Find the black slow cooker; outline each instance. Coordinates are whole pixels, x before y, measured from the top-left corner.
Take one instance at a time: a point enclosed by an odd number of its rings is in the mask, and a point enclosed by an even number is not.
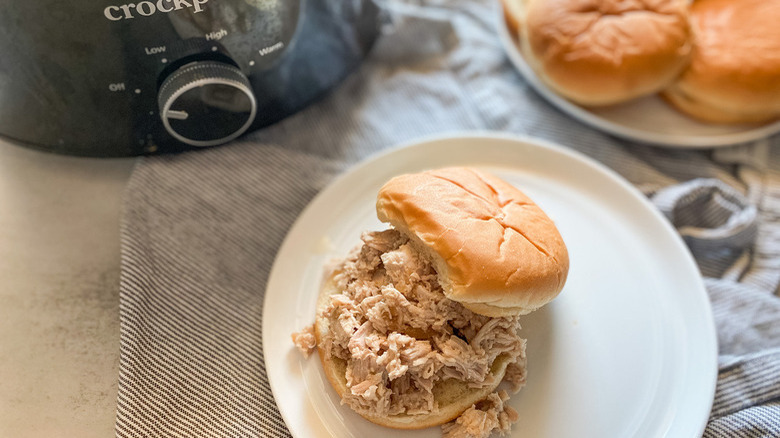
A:
[[[0,18],[0,135],[30,146],[54,152],[91,156],[124,156],[177,151],[225,143],[248,131],[272,124],[307,105],[337,83],[362,60],[378,35],[379,9],[372,0],[154,0],[130,2],[126,0],[6,0]]]

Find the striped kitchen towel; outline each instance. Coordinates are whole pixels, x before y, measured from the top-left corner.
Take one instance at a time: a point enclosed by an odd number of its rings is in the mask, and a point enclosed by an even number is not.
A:
[[[718,331],[720,374],[705,437],[780,437],[780,137],[713,151],[664,149],[622,142],[584,126],[553,109],[528,87],[506,59],[495,31],[495,3],[475,0],[410,0],[396,3],[396,18],[361,69],[323,100],[296,115],[233,144],[195,153],[141,159],[127,188],[122,224],[121,325],[121,355],[116,427],[118,437],[283,437],[290,436],[277,410],[264,369],[261,337],[262,295],[274,256],[291,224],[312,197],[345,168],[382,149],[421,136],[447,131],[496,130],[543,138],[590,155],[624,176],[653,200],[689,245],[704,275]]]

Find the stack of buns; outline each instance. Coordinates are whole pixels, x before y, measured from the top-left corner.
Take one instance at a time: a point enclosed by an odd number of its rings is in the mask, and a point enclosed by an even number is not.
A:
[[[586,106],[601,106],[615,104],[658,93],[677,109],[701,121],[716,123],[744,123],[765,122],[780,118],[780,25],[780,1],[770,0],[585,0],[502,0],[507,24],[519,41],[524,58],[540,79],[552,90],[575,103]]]
[[[663,92],[663,97],[677,108],[702,120],[719,123],[766,122],[780,117],[780,0],[698,0],[691,7],[691,21],[696,37],[690,65],[678,79]]]

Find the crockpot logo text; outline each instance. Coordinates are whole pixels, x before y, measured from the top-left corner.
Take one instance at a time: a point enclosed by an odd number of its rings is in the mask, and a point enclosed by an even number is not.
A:
[[[157,0],[156,2],[148,1],[142,1],[138,3],[130,3],[118,6],[109,6],[104,9],[104,16],[111,21],[119,21],[125,19],[132,19],[141,16],[147,17],[159,12],[167,13],[186,8],[192,8],[195,13],[201,12],[204,4],[209,0]]]

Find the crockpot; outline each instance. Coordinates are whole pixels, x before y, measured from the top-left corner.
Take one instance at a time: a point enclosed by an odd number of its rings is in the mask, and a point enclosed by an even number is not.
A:
[[[128,2],[124,0],[7,0],[0,18],[0,135],[30,147],[67,154],[91,156],[126,156],[180,151],[223,144],[248,131],[272,124],[306,106],[340,81],[361,62],[377,38],[381,11],[373,0],[155,0]]]

